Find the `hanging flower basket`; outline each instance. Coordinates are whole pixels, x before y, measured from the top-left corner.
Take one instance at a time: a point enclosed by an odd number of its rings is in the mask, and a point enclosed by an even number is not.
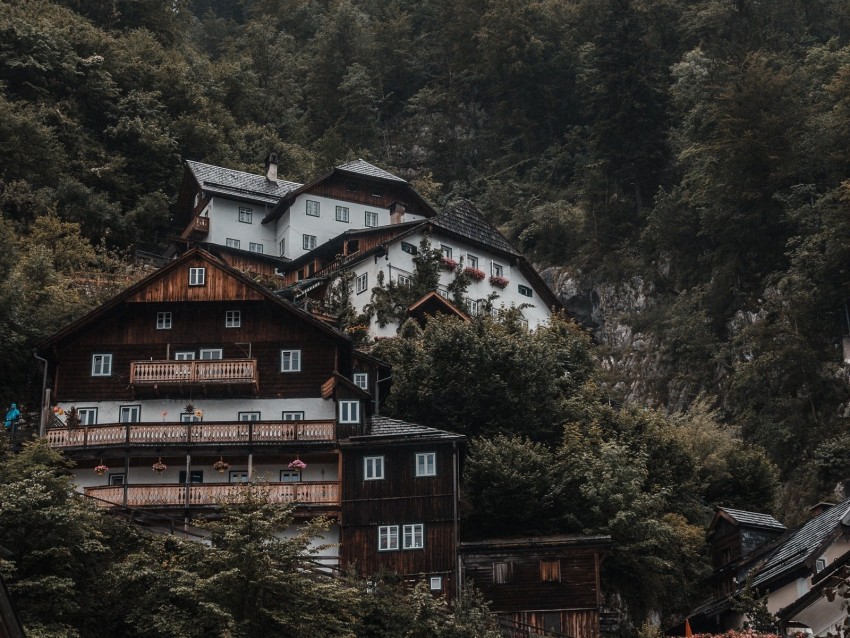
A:
[[[105,473],[109,471],[109,467],[104,464],[102,462],[94,468],[95,473],[100,476],[104,475]]]
[[[152,465],[152,470],[158,474],[160,474],[167,469],[167,465],[160,459]]]
[[[445,257],[441,257],[441,265],[448,270],[452,270],[456,269],[458,265],[458,261]]]
[[[486,277],[485,272],[477,268],[471,267],[466,267],[463,272],[469,276],[473,279],[480,281]]]
[[[299,459],[296,459],[288,464],[288,468],[292,470],[302,470],[306,468],[307,464]]]
[[[509,281],[508,279],[502,276],[491,276],[489,280],[490,284],[500,288],[504,288],[508,285]]]
[[[222,458],[213,464],[213,469],[220,473],[223,473],[230,469],[230,464]]]

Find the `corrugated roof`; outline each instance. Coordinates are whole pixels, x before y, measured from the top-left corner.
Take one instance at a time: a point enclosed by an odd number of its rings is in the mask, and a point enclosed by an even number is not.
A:
[[[434,225],[467,238],[476,242],[519,256],[520,254],[496,228],[485,219],[482,215],[469,201],[459,200],[448,205],[441,214],[431,220]]]
[[[406,438],[451,439],[464,439],[463,435],[422,425],[380,416],[373,416],[368,419],[369,434],[350,437],[352,441],[376,438],[389,438],[393,437]]]
[[[767,582],[780,574],[800,566],[816,551],[820,549],[832,534],[838,531],[839,526],[850,524],[850,498],[811,519],[800,527],[785,534],[776,542],[776,549],[764,559],[762,565],[753,572],[752,586],[756,586]]]
[[[362,159],[358,159],[335,167],[339,170],[378,178],[382,179],[407,183],[404,179],[390,173],[369,163]]]
[[[722,507],[720,509],[741,525],[751,526],[769,529],[786,530],[785,526],[772,516],[767,514]]]
[[[300,187],[301,184],[278,179],[276,183],[268,181],[264,175],[258,175],[188,160],[186,164],[192,172],[203,190],[218,194],[236,198],[245,197],[274,205],[288,193]]]

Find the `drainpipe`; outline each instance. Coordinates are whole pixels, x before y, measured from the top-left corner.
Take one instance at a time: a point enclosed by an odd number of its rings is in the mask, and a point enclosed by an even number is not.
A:
[[[40,438],[46,436],[46,421],[47,407],[45,404],[46,384],[47,380],[48,365],[48,361],[37,354],[37,351],[33,351],[34,357],[43,363],[43,379],[41,391],[40,404],[39,433]]]

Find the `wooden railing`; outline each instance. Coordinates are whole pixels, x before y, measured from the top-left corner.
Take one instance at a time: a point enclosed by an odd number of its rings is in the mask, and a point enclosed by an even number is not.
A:
[[[182,361],[139,361],[131,362],[130,375],[130,384],[137,385],[170,384],[203,383],[255,383],[257,379],[257,370],[256,359],[216,359],[214,360]]]
[[[192,219],[187,227],[181,235],[181,239],[186,239],[194,235],[206,236],[209,232],[210,218],[208,217],[197,216]]]
[[[201,483],[188,485],[182,484],[164,484],[105,486],[86,487],[84,491],[86,496],[97,498],[100,506],[123,505],[130,507],[173,506],[207,506],[216,505],[226,500],[238,499],[240,492],[246,486],[236,483]],[[272,483],[264,485],[260,488],[272,503],[282,503],[295,502],[307,505],[340,505],[340,486],[338,482],[293,482],[291,483]]]
[[[273,422],[252,421],[244,422],[140,423],[135,423],[48,429],[46,436],[49,445],[55,448],[125,446],[156,446],[181,444],[277,444],[289,442],[331,442],[335,440],[335,423],[331,421],[285,421]]]

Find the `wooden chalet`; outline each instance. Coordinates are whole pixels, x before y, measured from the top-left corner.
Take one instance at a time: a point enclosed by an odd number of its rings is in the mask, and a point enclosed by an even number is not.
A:
[[[576,638],[598,638],[600,634],[600,613],[603,599],[600,578],[600,566],[612,545],[610,536],[594,536],[565,535],[535,538],[497,539],[460,543],[463,582],[473,584],[483,595],[500,621],[506,635],[517,638],[538,634]]]

